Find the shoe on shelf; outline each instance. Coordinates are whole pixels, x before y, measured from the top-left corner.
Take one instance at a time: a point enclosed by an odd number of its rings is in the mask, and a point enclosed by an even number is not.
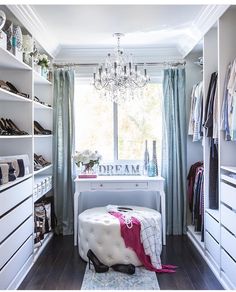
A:
[[[43,166],[38,163],[37,160],[34,159],[34,171],[37,171],[43,168]]]
[[[116,271],[123,273],[129,274],[131,275],[135,273],[135,266],[132,264],[114,264],[116,265],[112,265],[111,268]]]
[[[51,135],[52,133],[52,131],[50,130],[45,129],[36,121],[34,121],[34,133],[37,135]]]
[[[0,88],[5,89],[3,90],[11,91],[10,87],[2,80],[0,80]]]
[[[35,101],[42,104],[43,105],[47,106],[48,107],[53,107],[51,105],[47,103],[42,101],[36,96],[34,96],[34,101]]]
[[[89,260],[89,270],[90,268],[90,263],[92,262],[96,272],[99,273],[103,273],[108,271],[109,269],[109,267],[101,262],[93,252],[90,248],[87,253],[87,256]]]
[[[29,98],[29,94],[23,93],[18,91],[14,85],[8,81],[7,80],[6,84],[10,89],[10,91],[16,94],[24,97]]]
[[[2,120],[0,120],[0,135],[6,136],[11,134],[7,131],[7,130],[4,123],[3,124]]]
[[[42,155],[38,155],[34,153],[34,160],[38,162],[37,163],[41,165],[43,167],[47,166],[51,164],[51,162],[46,161]]]
[[[9,127],[10,128],[14,130],[17,134],[18,135],[30,135],[25,131],[23,131],[19,129],[11,119],[6,119],[6,121],[5,119],[6,123]]]
[[[30,135],[27,132],[23,131],[20,130],[12,121],[13,120],[1,118],[0,122],[1,128],[2,129],[6,131],[7,133],[8,131],[8,135]]]

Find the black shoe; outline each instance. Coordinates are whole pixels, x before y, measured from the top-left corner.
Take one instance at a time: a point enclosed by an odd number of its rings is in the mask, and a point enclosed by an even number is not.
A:
[[[52,131],[50,130],[45,129],[36,121],[34,121],[34,134],[49,135],[53,134],[52,133]]]
[[[124,273],[129,274],[131,275],[135,273],[135,266],[132,264],[114,264],[116,265],[112,265],[111,268],[113,268],[113,270]]]
[[[92,251],[90,248],[87,253],[87,256],[89,260],[89,270],[90,268],[90,262],[92,262],[96,272],[99,273],[103,273],[108,271],[109,269],[109,267],[100,262],[98,258],[96,256]]]

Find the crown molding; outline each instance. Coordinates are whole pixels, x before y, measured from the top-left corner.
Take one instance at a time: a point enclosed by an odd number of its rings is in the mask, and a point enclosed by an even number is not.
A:
[[[179,43],[178,48],[180,52],[183,56],[184,57],[197,45],[209,29],[213,27],[214,25],[222,15],[230,6],[231,5],[207,5],[201,12],[193,22],[191,27],[190,27],[188,40],[183,40],[183,42]]]
[[[84,48],[66,47],[60,46],[56,40],[48,32],[43,22],[29,5],[6,5],[11,11],[26,28],[35,38],[38,42],[47,52],[51,57],[56,58],[56,61],[76,61],[81,60],[88,63],[88,57],[91,62],[98,61],[98,59],[105,57],[109,48],[104,49],[98,48]],[[140,48],[132,48],[128,49],[131,53],[134,52],[135,56],[138,55],[141,62],[145,56],[146,62],[149,62],[167,59],[169,55],[172,60],[183,58],[194,48],[203,37],[206,32],[214,25],[224,12],[228,9],[230,5],[207,5],[195,19],[190,27],[186,30],[186,34],[179,42],[176,48]]]
[[[105,59],[108,53],[113,51],[114,48],[80,48],[65,46],[67,47],[62,46],[57,54],[54,59],[55,63],[71,62],[90,63],[95,63],[104,62]],[[178,50],[174,48],[160,48],[150,47],[134,48],[128,47],[130,48],[124,48],[125,53],[133,54],[134,60],[137,62],[147,62],[170,61],[181,60],[182,57]]]
[[[10,10],[18,19],[32,35],[36,40],[46,51],[51,57],[54,57],[58,46],[56,40],[54,40],[53,36],[48,33],[47,29],[43,23],[30,6],[31,5],[7,5],[7,6]]]

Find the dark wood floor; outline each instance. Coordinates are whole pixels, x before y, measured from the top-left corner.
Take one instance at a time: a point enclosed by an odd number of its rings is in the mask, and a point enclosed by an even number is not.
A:
[[[73,236],[54,236],[54,237],[40,256],[19,288],[23,290],[79,290],[82,284],[86,263],[82,261],[78,254],[77,249],[73,245]],[[223,289],[205,262],[198,253],[195,248],[186,236],[169,236],[167,239],[167,246],[163,248],[162,257],[163,264],[173,264],[178,266],[177,272],[174,274],[159,274],[157,275],[160,287],[163,291],[164,289],[173,290],[208,290],[219,290]]]

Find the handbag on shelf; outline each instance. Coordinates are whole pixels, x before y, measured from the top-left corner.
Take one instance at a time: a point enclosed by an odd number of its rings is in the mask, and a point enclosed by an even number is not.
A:
[[[44,235],[50,231],[51,229],[51,223],[49,228],[49,222],[51,221],[48,215],[50,216],[51,214],[51,210],[50,203],[45,206],[46,205],[42,202],[40,203],[35,204],[34,208],[35,210],[34,214],[35,230],[35,237],[34,242],[37,243],[44,239]]]

